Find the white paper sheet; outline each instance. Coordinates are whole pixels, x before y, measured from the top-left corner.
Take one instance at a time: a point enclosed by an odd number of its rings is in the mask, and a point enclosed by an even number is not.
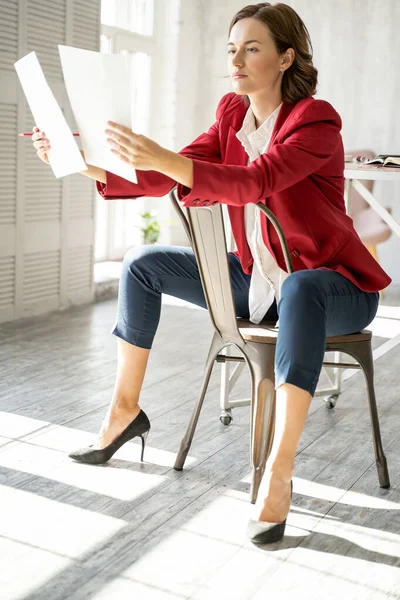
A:
[[[47,82],[38,60],[35,52],[31,52],[14,64],[16,70],[36,124],[45,133],[51,144],[51,149],[48,154],[49,162],[57,178],[88,169],[84,161],[70,129],[58,104]]]
[[[119,54],[103,54],[96,52],[60,45],[58,45],[65,83],[73,112],[78,127],[85,156],[87,163],[101,168],[120,176],[129,181],[137,184],[137,179],[135,170],[112,153],[104,132],[107,126],[107,121],[111,120],[132,129],[131,75],[130,58]]]

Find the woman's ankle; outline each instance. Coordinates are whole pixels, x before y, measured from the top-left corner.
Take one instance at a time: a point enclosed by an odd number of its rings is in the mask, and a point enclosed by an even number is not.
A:
[[[113,398],[111,406],[111,413],[115,415],[115,416],[119,416],[128,414],[135,418],[140,412],[140,407],[136,399],[130,399],[125,397],[123,398]]]
[[[288,483],[290,482],[293,476],[294,472],[294,465],[292,460],[276,458],[273,459],[269,458],[266,463],[265,473],[270,473],[276,478]]]

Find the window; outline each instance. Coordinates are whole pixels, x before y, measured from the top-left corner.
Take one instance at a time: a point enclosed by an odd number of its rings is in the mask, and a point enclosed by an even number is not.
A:
[[[149,36],[153,36],[154,8],[153,0],[102,0],[101,13],[101,24],[122,29],[143,35]]]
[[[101,13],[101,27],[100,50],[106,53],[121,53],[131,56],[133,76],[132,102],[134,130],[145,135],[148,134],[151,98],[152,74],[152,61],[155,50],[154,27],[154,0],[102,0]],[[141,199],[130,201],[125,200],[108,202],[99,197],[97,203],[97,217],[95,257],[96,261],[117,260],[121,259],[129,248],[141,242],[140,224],[144,201]]]

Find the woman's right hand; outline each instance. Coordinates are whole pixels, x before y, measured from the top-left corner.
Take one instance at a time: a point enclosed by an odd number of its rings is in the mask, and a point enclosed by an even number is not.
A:
[[[34,148],[37,150],[37,154],[41,160],[47,164],[49,164],[48,153],[50,149],[50,141],[46,138],[45,133],[40,131],[38,127],[35,126],[32,131],[33,131],[32,139]],[[87,169],[81,172],[84,175],[90,178],[105,184],[107,183],[106,172],[104,169],[87,164]],[[84,160],[85,160],[84,152],[81,149],[80,152]]]
[[[45,137],[45,133],[39,131],[39,128],[35,126],[32,131],[33,131],[32,139],[34,143],[33,144],[34,148],[37,150],[37,154],[41,160],[49,165],[48,154],[47,154],[50,149],[50,144],[49,140]]]

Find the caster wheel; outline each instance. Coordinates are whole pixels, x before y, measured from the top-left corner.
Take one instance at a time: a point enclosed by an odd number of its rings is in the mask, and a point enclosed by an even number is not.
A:
[[[328,409],[331,409],[335,407],[338,397],[338,395],[333,395],[326,398],[325,397],[325,402]]]
[[[225,411],[222,411],[220,418],[221,423],[227,426],[228,424],[229,426],[232,421],[232,417],[230,409]]]

